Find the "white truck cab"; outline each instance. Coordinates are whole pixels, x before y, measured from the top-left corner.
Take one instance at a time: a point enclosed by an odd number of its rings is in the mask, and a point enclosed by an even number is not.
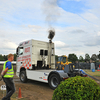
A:
[[[34,40],[33,39],[31,40],[25,41],[19,44],[19,45],[16,51],[17,57],[17,66],[16,75],[19,77],[22,82],[26,82],[28,78],[29,79],[34,80],[42,82],[49,83],[50,87],[53,89],[57,88],[57,87],[59,84],[61,80],[68,78],[67,72],[66,74],[63,70],[55,70],[55,53],[54,42],[53,44],[50,40],[50,42],[46,42]]]

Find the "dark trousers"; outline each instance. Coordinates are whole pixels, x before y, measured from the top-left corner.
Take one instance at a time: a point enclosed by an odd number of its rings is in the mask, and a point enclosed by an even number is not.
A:
[[[15,86],[13,80],[13,78],[3,78],[4,81],[6,85],[6,92],[7,92],[6,96],[1,99],[3,100],[12,100],[10,98],[13,94],[15,91]]]

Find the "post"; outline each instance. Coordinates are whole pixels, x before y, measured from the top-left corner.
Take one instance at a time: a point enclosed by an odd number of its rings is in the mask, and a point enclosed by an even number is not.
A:
[[[51,68],[51,59],[52,47],[52,42],[53,41],[49,40],[49,68]]]
[[[48,38],[50,39],[49,42],[49,68],[51,68],[51,60],[52,48],[52,39],[54,38],[55,34],[55,33],[54,29],[50,30],[49,29],[49,34]]]

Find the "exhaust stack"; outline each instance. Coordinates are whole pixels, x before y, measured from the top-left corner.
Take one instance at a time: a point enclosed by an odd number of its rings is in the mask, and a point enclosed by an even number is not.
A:
[[[55,35],[55,31],[53,30],[49,30],[49,34],[48,39],[50,39],[49,42],[49,68],[51,68],[51,57],[53,53],[54,55],[54,48],[52,48],[52,39],[53,39]]]

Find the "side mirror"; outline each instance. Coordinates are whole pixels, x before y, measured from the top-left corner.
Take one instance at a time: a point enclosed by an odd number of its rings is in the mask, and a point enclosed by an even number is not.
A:
[[[18,55],[18,46],[16,50],[16,55]]]

